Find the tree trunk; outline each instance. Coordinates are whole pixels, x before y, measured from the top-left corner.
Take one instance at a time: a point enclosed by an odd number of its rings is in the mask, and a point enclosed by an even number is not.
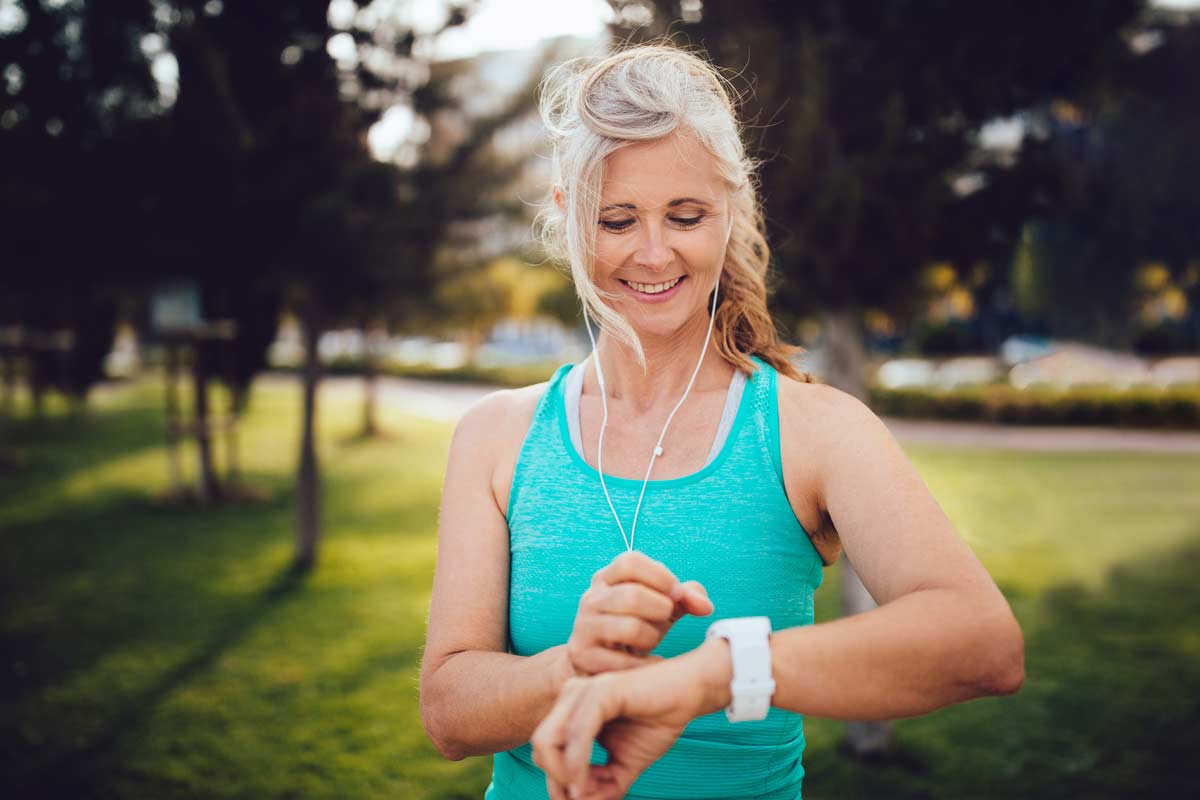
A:
[[[375,437],[379,431],[377,423],[377,397],[378,387],[377,338],[376,331],[372,330],[371,326],[365,324],[362,329],[364,349],[363,374],[363,425],[361,433],[362,437],[367,438]]]
[[[15,413],[15,405],[17,358],[15,351],[9,351],[0,356],[0,368],[2,368],[2,377],[0,377],[0,411],[7,414]]]
[[[207,503],[220,498],[220,487],[214,464],[208,394],[209,361],[206,342],[200,337],[193,339],[193,383],[195,399],[194,414],[195,434],[198,447],[200,482],[200,502]]]
[[[479,352],[489,336],[490,329],[485,330],[482,326],[472,326],[465,335],[465,352],[464,356],[465,364],[470,367],[477,366]]]
[[[237,484],[240,480],[240,447],[237,428],[241,415],[246,403],[246,396],[248,390],[238,389],[232,379],[229,382],[229,423],[227,429],[226,444],[227,458],[226,481],[232,485]]]
[[[868,398],[865,371],[866,359],[858,311],[850,308],[827,311],[822,316],[823,346],[821,356],[822,377],[825,382],[864,401]],[[886,721],[848,721],[844,748],[853,756],[860,759],[870,758],[889,751],[893,743],[891,724]],[[857,575],[847,555],[843,552],[841,562],[841,611],[843,618],[866,612],[877,606]]]
[[[177,376],[178,370],[178,350],[175,344],[168,342],[165,347],[164,378],[168,472],[170,487],[169,493],[171,497],[182,496],[184,489],[179,443],[182,419],[179,406]]]
[[[850,308],[826,311],[822,314],[821,321],[823,344],[821,351],[821,365],[824,382],[850,394],[865,402],[867,398],[867,390],[865,374],[866,358],[858,310]]]
[[[45,414],[45,391],[47,384],[47,379],[43,355],[40,351],[30,348],[29,353],[29,368],[28,375],[34,416],[40,420]]]
[[[249,390],[249,383],[244,387],[237,382],[236,357],[239,335],[245,335],[238,327],[238,323],[235,319],[232,323],[232,336],[215,343],[220,352],[222,380],[227,390],[227,398],[225,408],[225,483],[236,498],[240,479],[240,458],[238,434],[238,426],[246,401]]]
[[[893,746],[891,723],[887,721],[848,721],[845,739],[842,746],[854,757],[860,759],[868,759],[890,751]],[[863,585],[844,550],[840,565],[842,617],[846,617],[876,609],[876,603]]]
[[[302,328],[305,347],[305,364],[303,376],[303,408],[301,449],[296,494],[297,545],[294,566],[297,571],[311,570],[316,564],[317,548],[321,533],[320,508],[320,485],[315,436],[316,414],[316,395],[321,375],[318,346],[322,331],[319,319],[315,312],[310,311],[302,316]]]

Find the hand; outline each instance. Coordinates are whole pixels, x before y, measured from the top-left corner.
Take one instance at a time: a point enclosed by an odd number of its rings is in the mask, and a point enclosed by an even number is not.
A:
[[[709,693],[705,690],[702,656],[698,651],[636,669],[567,680],[554,706],[531,736],[534,760],[545,773],[550,800],[605,800],[623,798],[638,776],[669,749],[692,719],[704,712]],[[594,738],[610,753],[607,765],[589,765]]]
[[[582,594],[571,635],[564,649],[568,676],[586,676],[616,670],[629,669],[662,660],[660,656],[650,654],[677,620],[687,613],[702,616],[712,613],[713,605],[702,585],[695,581],[680,582],[666,566],[638,551],[625,551],[594,575],[590,587]]]

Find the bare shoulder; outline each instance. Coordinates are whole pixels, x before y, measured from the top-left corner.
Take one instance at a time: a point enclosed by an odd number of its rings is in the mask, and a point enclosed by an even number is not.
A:
[[[882,421],[867,405],[849,393],[827,384],[802,382],[779,374],[778,385],[781,448],[785,487],[794,510],[827,565],[836,561],[841,552],[842,540],[829,507],[827,492],[829,475],[849,464],[898,446]]]
[[[892,437],[890,430],[868,405],[851,394],[828,384],[800,382],[780,374],[778,383],[781,426],[786,416],[788,429],[793,436],[802,436],[807,441],[825,448],[855,444],[864,445],[877,444]]]
[[[524,421],[526,428],[531,420],[539,400],[547,388],[548,381],[519,388],[495,390],[483,396],[470,405],[460,418],[454,435],[472,439],[472,444],[481,445],[503,439],[506,431]]]
[[[507,508],[508,496],[517,457],[539,401],[547,389],[548,381],[519,388],[496,390],[482,397],[469,407],[456,425],[452,449],[468,449],[479,467],[486,470],[496,506],[502,513]]]

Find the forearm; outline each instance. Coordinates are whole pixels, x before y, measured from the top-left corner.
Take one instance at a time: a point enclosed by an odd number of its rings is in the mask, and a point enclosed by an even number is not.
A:
[[[562,646],[556,646],[530,657],[490,651],[465,651],[450,657],[421,685],[421,714],[426,731],[442,753],[453,760],[507,750],[528,742],[535,728],[552,706],[568,674]]]
[[[931,589],[912,593],[865,613],[820,624],[801,626],[774,632],[770,639],[773,678],[777,684],[772,705],[807,715],[844,720],[885,720],[919,715],[972,698],[1016,691],[1024,677],[1023,640],[1011,612],[983,611],[964,602],[963,594],[949,590]],[[690,659],[688,669],[703,688],[702,713],[710,713],[728,706],[731,669],[728,642],[716,638],[682,657]]]

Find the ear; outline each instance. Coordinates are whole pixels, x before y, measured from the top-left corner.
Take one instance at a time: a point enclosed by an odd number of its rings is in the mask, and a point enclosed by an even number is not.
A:
[[[565,214],[566,213],[565,200],[565,195],[562,189],[558,187],[555,187],[552,194],[554,202],[561,212]]]

